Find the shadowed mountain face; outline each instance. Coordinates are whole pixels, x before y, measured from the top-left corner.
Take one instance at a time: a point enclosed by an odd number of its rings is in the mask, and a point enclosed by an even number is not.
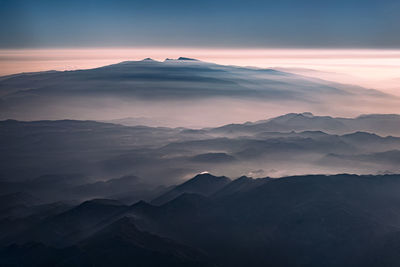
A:
[[[138,230],[134,224],[136,220],[125,217],[113,223],[82,242],[79,245],[84,252],[86,258],[83,262],[89,262],[96,266],[126,266],[132,264],[138,266],[215,266],[209,263],[207,257],[197,250],[178,243],[172,240],[164,238],[145,232]]]
[[[86,239],[71,247],[65,248],[56,248],[44,245],[40,243],[30,243],[21,246],[13,245],[7,247],[0,251],[0,264],[4,265],[19,266],[23,266],[27,265],[32,266],[126,266],[130,265],[139,266],[213,266],[204,254],[197,250],[180,244],[172,240],[160,237],[137,229],[132,218],[124,217],[102,229]]]
[[[321,111],[344,115],[365,113],[373,106],[375,110],[398,111],[399,101],[395,98],[373,90],[369,90],[354,86],[335,83],[269,69],[260,69],[226,66],[181,58],[177,60],[168,60],[161,62],[150,60],[130,61],[94,69],[73,71],[20,74],[0,78],[0,118],[26,120],[75,118],[104,120],[125,117],[164,117],[164,125],[184,126],[191,125],[213,125],[228,121],[252,120],[285,111],[311,110],[316,112]],[[331,110],[326,110],[331,106],[335,107]],[[267,110],[276,110],[273,114]],[[250,110],[249,106],[258,107]],[[153,124],[147,120],[146,124]],[[230,109],[229,113],[223,111]]]
[[[227,185],[230,181],[230,179],[226,177],[216,177],[209,174],[200,174],[182,184],[171,189],[152,201],[152,204],[158,205],[166,203],[185,193],[193,193],[205,196],[209,196],[216,192],[220,189]]]
[[[95,200],[87,201],[73,208],[48,219],[44,220],[39,224],[25,232],[18,238],[23,242],[27,240],[34,240],[56,246],[61,246],[70,245],[87,237],[100,229],[107,222],[112,222],[111,218],[118,215],[121,212],[125,210],[126,206],[115,200],[93,199]]]
[[[0,264],[25,265],[29,258],[32,266],[54,265],[69,266],[124,266],[128,263],[143,266],[188,266],[322,266],[382,266],[396,266],[400,263],[398,255],[400,212],[400,179],[399,175],[361,176],[344,174],[331,176],[322,175],[285,177],[278,179],[254,179],[243,177],[228,182],[209,196],[185,192],[158,207],[141,201],[130,206],[111,200],[95,200],[83,203],[66,211],[50,216],[39,223],[33,223],[27,229],[0,240],[4,246],[0,251]],[[218,184],[223,178],[207,174],[206,180]],[[177,189],[200,180],[198,176],[173,188]],[[16,240],[19,244],[11,245]]]

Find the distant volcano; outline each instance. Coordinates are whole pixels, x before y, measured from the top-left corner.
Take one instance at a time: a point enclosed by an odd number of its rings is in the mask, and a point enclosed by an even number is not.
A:
[[[340,84],[271,69],[261,69],[219,65],[180,56],[178,59],[168,59],[162,62],[149,58],[139,61],[128,61],[93,69],[69,71],[59,71],[17,74],[0,78],[0,119],[20,119],[27,120],[72,118],[77,119],[113,119],[125,117],[172,117],[175,121],[175,126],[186,126],[188,121],[196,125],[196,120],[202,120],[201,125],[211,125],[222,124],[233,121],[254,120],[283,113],[307,110],[318,113],[322,111],[331,115],[357,115],[363,113],[371,113],[371,106],[377,114],[380,110],[395,111],[400,107],[398,99],[375,90],[369,90],[356,86]]]

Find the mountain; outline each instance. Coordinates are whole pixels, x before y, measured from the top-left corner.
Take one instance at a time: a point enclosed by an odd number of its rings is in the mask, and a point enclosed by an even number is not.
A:
[[[254,179],[250,177],[242,176],[232,181],[221,189],[211,196],[219,198],[238,193],[242,193],[248,191],[261,185],[273,179],[269,178],[260,178]]]
[[[32,204],[14,207],[1,211],[0,222],[0,245],[14,243],[18,238],[19,234],[24,232],[36,225],[41,223],[45,220],[51,217],[55,216],[68,210],[77,204],[58,202],[46,204],[36,205]]]
[[[318,175],[290,177],[270,180],[252,188],[238,191],[233,194],[228,194],[215,198],[198,197],[186,194],[160,207],[140,211],[140,216],[148,219],[140,226],[206,251],[217,264],[223,266],[243,266],[247,264],[254,266],[318,266],[322,264],[326,266],[364,266],[379,262],[379,255],[385,255],[388,262],[394,266],[398,263],[397,250],[398,241],[388,240],[391,235],[398,233],[398,225],[400,218],[397,213],[400,199],[397,192],[400,188],[400,180],[398,175],[386,176],[371,176],[341,175],[327,176]],[[391,244],[395,245],[388,251],[384,250]]]
[[[98,266],[109,265],[112,260],[117,267],[136,260],[137,264],[145,262],[144,266],[154,266],[161,258],[167,267],[181,264],[185,266],[208,266],[211,262],[218,266],[292,266],[374,266],[378,265],[395,266],[399,264],[398,254],[400,213],[399,206],[400,175],[357,175],[341,174],[337,175],[312,175],[257,179],[242,177],[229,182],[215,193],[208,196],[194,193],[183,193],[162,205],[155,206],[142,201],[130,206],[123,205],[113,200],[96,200],[85,202],[67,211],[50,217],[19,234],[19,244],[9,245],[0,248],[0,264],[21,264],[30,258],[34,267],[46,262],[50,265],[61,264],[68,266]],[[34,254],[41,258],[32,258]]]
[[[85,262],[90,262],[92,266],[125,266],[129,265],[142,266],[215,266],[207,261],[207,257],[197,250],[180,244],[172,240],[141,231],[135,226],[135,222],[133,218],[124,217],[108,226],[82,242],[79,245],[84,252]]]
[[[126,117],[128,118],[110,119],[112,120],[100,121],[102,122],[115,124],[119,124],[127,126],[141,126],[158,127],[169,126],[165,124],[166,118],[156,118],[136,117]]]
[[[129,61],[94,69],[18,74],[0,78],[0,118],[8,119],[0,122],[0,266],[290,266],[400,266],[400,114],[370,114],[348,117],[368,111],[400,112],[399,99],[373,90],[321,80],[275,70],[218,65],[184,57],[159,62],[149,58],[139,61]],[[312,113],[321,111],[332,116],[319,116]],[[221,121],[237,122],[222,126]],[[42,120],[20,121],[15,119],[38,119]],[[250,119],[255,122],[236,123]],[[152,126],[139,126],[141,122]]]
[[[23,192],[15,192],[17,193],[13,193],[4,195],[0,195],[0,211],[3,212],[5,210],[20,206],[33,206],[39,204],[40,204],[40,199],[39,199],[35,197],[30,194]]]
[[[32,120],[78,118],[106,121],[111,119],[128,117],[165,118],[161,125],[184,126],[214,125],[243,118],[252,119],[277,113],[265,113],[283,105],[286,109],[280,108],[278,112],[304,110],[319,111],[322,105],[327,112],[338,114],[338,104],[342,114],[366,113],[372,104],[376,110],[390,110],[398,113],[398,98],[374,90],[370,90],[350,85],[345,85],[270,69],[261,69],[219,65],[186,58],[161,62],[152,60],[128,61],[93,69],[69,71],[43,72],[7,76],[0,79],[0,119]],[[253,105],[258,106],[258,109],[247,109]],[[335,110],[330,108],[335,102]],[[238,107],[237,111],[229,107]],[[230,112],[221,112],[229,108]],[[219,114],[211,117],[210,114]]]
[[[27,193],[39,198],[45,203],[61,201],[81,201],[93,198],[114,198],[131,204],[141,199],[149,200],[163,192],[170,185],[180,183],[185,177],[206,170],[212,173],[225,174],[230,177],[251,176],[255,178],[268,176],[277,177],[298,174],[347,172],[361,174],[397,173],[398,169],[397,157],[371,157],[367,155],[400,150],[400,121],[398,116],[387,114],[345,118],[318,116],[308,113],[292,113],[262,121],[226,125],[221,127],[198,129],[136,126],[132,127],[101,122],[68,120],[23,122],[19,121],[0,121],[0,194]],[[131,175],[142,178],[136,185],[134,179],[130,179]],[[350,159],[345,163],[341,158]]]
[[[127,209],[128,207],[117,201],[104,199],[93,199],[95,200],[86,201],[79,205],[59,214],[48,218],[39,224],[32,227],[28,232],[24,233],[18,237],[19,243],[34,241],[53,246],[62,247],[73,244],[78,241],[82,240],[94,233],[117,218],[116,216]]]
[[[152,204],[159,205],[166,203],[185,193],[192,193],[199,194],[205,196],[209,196],[216,192],[222,188],[230,182],[229,178],[222,176],[220,177],[214,176],[208,173],[199,174],[187,181],[175,187],[156,198],[151,202]]]
[[[132,175],[129,175],[104,181],[100,181],[77,186],[70,189],[68,193],[74,196],[79,199],[83,199],[100,198],[106,196],[113,196],[114,199],[119,197],[117,196],[124,196],[131,193],[131,200],[136,198],[136,201],[147,198],[151,193],[154,188],[144,183],[142,179]]]
[[[68,186],[83,184],[91,182],[89,178],[100,173],[102,177],[116,177],[132,174],[124,172],[124,160],[116,159],[114,163],[111,159],[122,155],[134,152],[141,154],[139,158],[143,161],[148,157],[153,157],[149,149],[165,145],[170,142],[203,138],[201,135],[185,132],[181,129],[162,128],[138,126],[134,127],[128,127],[120,125],[90,121],[74,121],[70,120],[56,121],[43,121],[27,122],[9,120],[0,122],[0,145],[2,149],[0,156],[0,175],[11,182],[28,181],[40,177],[41,182],[52,183],[64,189]],[[31,183],[28,188],[39,185],[39,180]],[[144,165],[137,161],[140,168],[144,168]],[[142,156],[146,150],[147,156]],[[43,189],[48,188],[42,184]],[[134,164],[128,164],[135,168]]]
[[[132,218],[124,217],[111,224],[74,246],[65,248],[57,248],[44,245],[40,243],[30,243],[23,245],[11,245],[0,250],[0,265],[17,266],[125,266],[129,265],[140,266],[194,266],[199,267],[214,266],[202,252],[178,243],[172,240],[141,231],[136,227]]]
[[[210,130],[213,132],[238,135],[242,134],[259,134],[265,132],[315,131],[321,131],[333,134],[342,134],[351,133],[359,131],[370,132],[382,135],[393,135],[400,136],[400,115],[387,114],[373,115],[364,115],[353,118],[346,118],[326,116],[316,116],[309,112],[303,113],[291,113],[276,117],[266,120],[241,124],[231,124],[216,128]]]
[[[400,150],[386,150],[388,151],[371,153],[350,155],[336,154],[332,153],[327,155],[319,161],[319,164],[324,165],[324,164],[331,165],[335,165],[344,167],[350,165],[359,164],[360,162],[369,166],[376,169],[380,168],[382,170],[381,173],[385,173],[389,174],[394,173],[398,173],[400,170],[398,166],[400,159]]]

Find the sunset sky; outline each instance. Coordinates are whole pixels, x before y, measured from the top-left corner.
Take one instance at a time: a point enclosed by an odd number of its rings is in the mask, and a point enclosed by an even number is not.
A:
[[[397,94],[400,87],[400,2],[393,0],[359,0],[319,1],[315,0],[249,1],[226,0],[184,1],[174,0],[170,1],[152,0],[145,1],[105,0],[92,1],[0,0],[0,75],[23,72],[49,70],[63,70],[91,68],[126,60],[139,60],[149,56],[160,61],[170,57],[186,56],[217,63],[268,68],[282,68],[288,71],[374,88]]]

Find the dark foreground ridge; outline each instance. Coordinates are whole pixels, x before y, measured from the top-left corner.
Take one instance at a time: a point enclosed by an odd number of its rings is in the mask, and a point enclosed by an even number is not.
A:
[[[126,205],[117,201],[96,199],[56,212],[52,209],[41,209],[27,217],[10,215],[0,223],[1,235],[0,266],[125,266],[129,265],[142,266],[400,266],[400,175],[317,175],[295,176],[276,179],[241,177],[232,181],[225,177],[202,174],[161,194],[175,193],[172,199],[158,205],[151,204],[141,201],[133,205]],[[22,194],[7,197],[21,204],[20,199],[29,199]],[[192,183],[203,185],[202,190],[194,193],[190,187]],[[15,230],[17,223],[20,230]]]

